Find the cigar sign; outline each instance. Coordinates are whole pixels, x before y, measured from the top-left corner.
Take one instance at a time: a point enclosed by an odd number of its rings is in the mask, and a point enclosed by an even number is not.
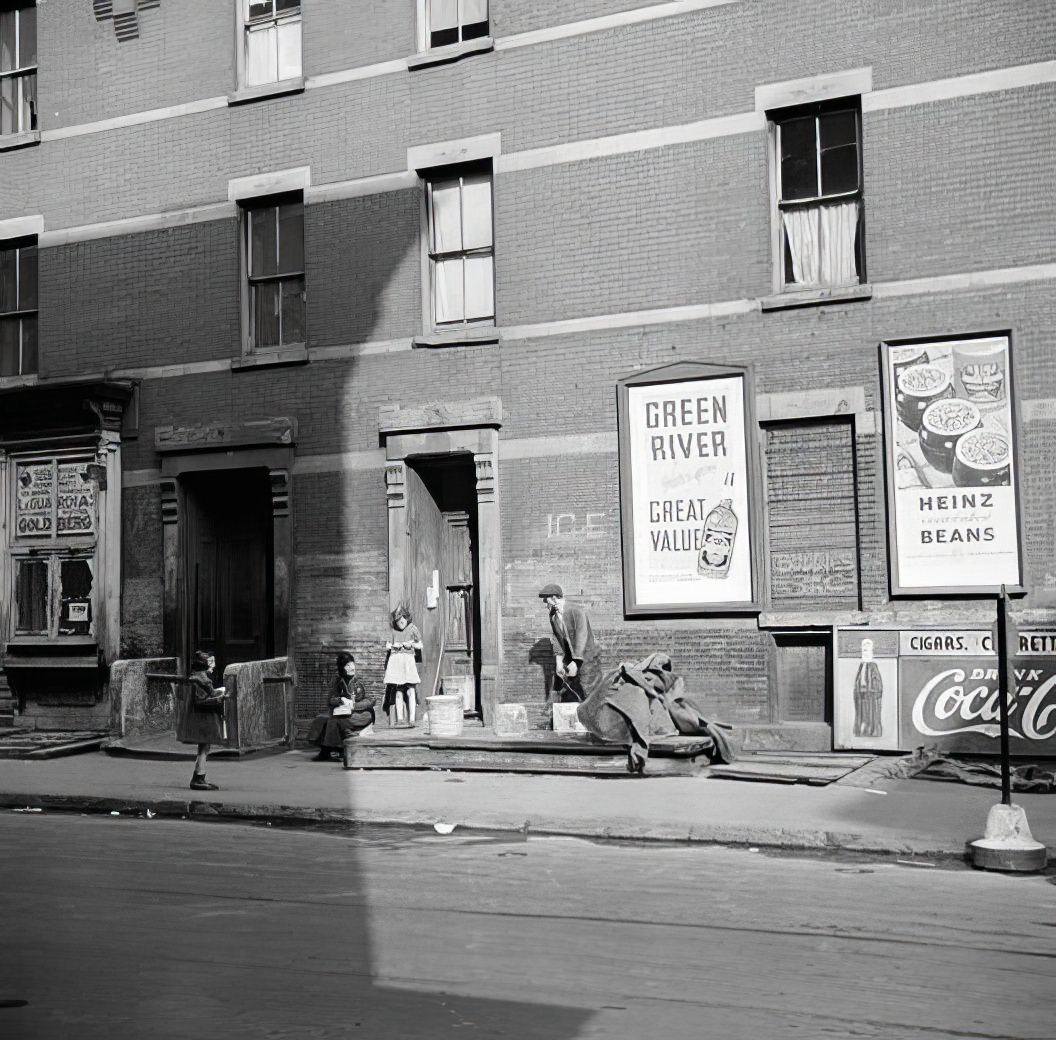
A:
[[[623,534],[625,613],[632,615],[715,612],[757,609],[758,527],[755,521],[757,465],[749,370],[684,362],[621,380],[618,390]]]
[[[1002,585],[1021,587],[1022,573],[1010,343],[1006,334],[883,344],[882,355],[892,594],[951,592],[993,592]]]
[[[885,630],[844,628],[837,631],[836,747],[910,749],[926,745],[952,752],[999,753],[999,702],[998,663],[990,629],[946,630]],[[1056,753],[1056,631],[1021,631],[1009,641],[1012,694],[1009,699],[1010,748],[1013,754],[1051,756]]]

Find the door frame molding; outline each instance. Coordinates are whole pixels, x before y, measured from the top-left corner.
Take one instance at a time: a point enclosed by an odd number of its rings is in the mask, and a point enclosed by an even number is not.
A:
[[[388,520],[388,582],[390,611],[396,606],[404,587],[407,508],[405,491],[407,463],[421,457],[472,455],[475,469],[478,546],[480,632],[480,704],[484,725],[490,724],[494,707],[499,701],[502,654],[501,601],[502,586],[501,531],[498,485],[498,431],[502,422],[502,406],[498,397],[470,401],[442,402],[402,410],[399,405],[382,407],[379,414],[379,434],[386,453],[385,477]]]
[[[232,449],[226,444],[210,444],[207,450],[166,452],[162,457],[161,514],[163,533],[163,643],[165,655],[186,663],[193,648],[189,646],[190,633],[188,592],[185,575],[186,553],[185,546],[186,494],[182,478],[192,473],[228,470],[266,469],[269,475],[272,530],[272,611],[273,657],[289,656],[290,628],[294,566],[290,490],[294,453],[292,445]]]

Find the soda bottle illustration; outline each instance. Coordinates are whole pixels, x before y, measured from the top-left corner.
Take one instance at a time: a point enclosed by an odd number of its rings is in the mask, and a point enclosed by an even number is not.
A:
[[[714,578],[723,579],[728,576],[738,524],[738,519],[732,507],[732,499],[725,498],[710,511],[705,520],[703,532],[703,544],[698,554],[697,569],[699,575]]]
[[[879,669],[873,658],[874,644],[872,639],[863,639],[861,645],[861,660],[855,678],[853,692],[854,720],[853,731],[854,737],[878,738],[883,736],[882,715],[883,683]]]

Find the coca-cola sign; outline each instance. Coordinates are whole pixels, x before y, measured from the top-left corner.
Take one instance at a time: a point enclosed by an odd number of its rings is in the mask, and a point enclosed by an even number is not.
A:
[[[997,660],[992,657],[904,658],[898,662],[903,746],[908,749],[924,744],[950,751],[994,753],[998,752],[1000,705]],[[1053,755],[1056,751],[1056,658],[1026,657],[1011,660],[1015,691],[1009,698],[1009,728],[1012,754]]]

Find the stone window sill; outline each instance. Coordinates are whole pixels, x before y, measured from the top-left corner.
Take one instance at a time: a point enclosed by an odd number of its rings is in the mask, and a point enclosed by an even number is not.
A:
[[[15,134],[0,135],[0,151],[6,151],[33,145],[39,145],[41,141],[41,134],[40,130],[34,130]]]
[[[433,48],[410,56],[407,60],[409,70],[413,70],[456,61],[471,55],[493,51],[494,47],[494,40],[492,36],[487,36],[443,47]]]
[[[495,327],[485,327],[481,328],[467,327],[466,328],[438,331],[414,336],[412,342],[414,347],[439,348],[458,346],[485,345],[498,343],[500,339],[499,330]]]
[[[28,374],[26,375],[0,377],[0,390],[7,389],[12,389],[37,385],[39,380],[39,376],[35,374]]]
[[[234,106],[272,98],[290,95],[303,92],[305,88],[305,81],[303,76],[272,83],[250,86],[243,86],[228,96],[228,106]]]
[[[847,626],[866,625],[870,617],[866,612],[852,610],[838,611],[820,609],[815,611],[807,610],[765,610],[759,614],[758,625],[760,629],[829,629],[835,626]]]
[[[763,312],[810,306],[820,306],[834,303],[849,302],[871,299],[873,293],[871,285],[867,283],[852,286],[785,292],[762,298],[759,303]]]
[[[306,346],[300,345],[248,354],[232,359],[231,364],[232,371],[236,371],[272,367],[299,365],[308,363],[309,357]]]

